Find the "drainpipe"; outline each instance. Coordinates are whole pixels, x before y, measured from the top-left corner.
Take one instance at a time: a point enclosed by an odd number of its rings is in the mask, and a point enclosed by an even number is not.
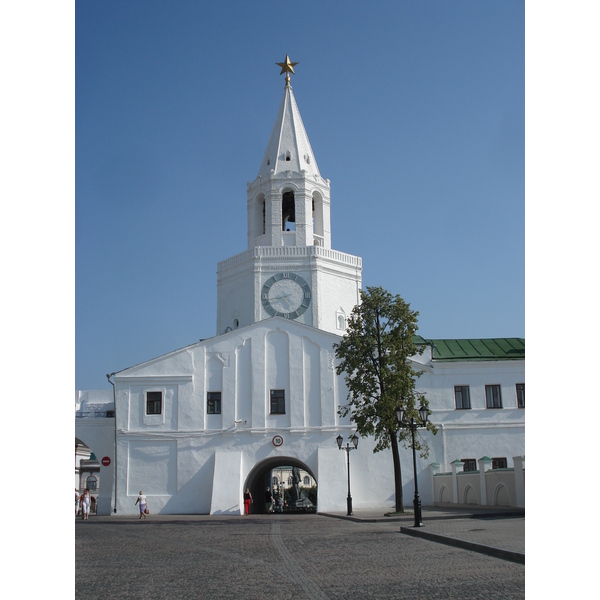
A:
[[[114,456],[114,503],[113,512],[117,514],[117,509],[116,505],[117,501],[117,425],[116,394],[115,383],[111,379],[115,374],[114,372],[110,374],[106,374],[108,381],[113,387],[114,414],[115,424]]]

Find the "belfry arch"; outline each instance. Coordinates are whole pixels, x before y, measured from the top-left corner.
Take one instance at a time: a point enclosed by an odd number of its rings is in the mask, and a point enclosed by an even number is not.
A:
[[[282,194],[282,231],[294,231],[296,227],[296,217],[295,198],[294,191],[287,189]]]
[[[312,213],[313,231],[315,238],[315,245],[323,246],[325,233],[324,224],[324,217],[323,198],[319,192],[315,191],[312,195]]]
[[[272,483],[271,472],[281,467],[295,467],[307,472],[314,481],[318,485],[317,479],[310,467],[298,459],[288,456],[277,456],[268,458],[256,464],[251,470],[246,478],[244,485],[243,490],[249,489],[253,499],[253,503],[250,509],[250,514],[266,514],[266,506],[264,498],[265,491],[268,485],[272,489]]]

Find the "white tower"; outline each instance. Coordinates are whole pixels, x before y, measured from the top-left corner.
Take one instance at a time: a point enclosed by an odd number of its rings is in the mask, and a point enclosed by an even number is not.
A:
[[[286,74],[284,93],[270,138],[256,179],[247,186],[248,250],[218,264],[217,275],[217,334],[275,316],[280,316],[343,336],[347,316],[358,302],[362,278],[362,261],[359,257],[332,250],[330,220],[330,182],[321,176],[290,85],[290,74],[295,66],[286,55],[285,63],[277,63]]]

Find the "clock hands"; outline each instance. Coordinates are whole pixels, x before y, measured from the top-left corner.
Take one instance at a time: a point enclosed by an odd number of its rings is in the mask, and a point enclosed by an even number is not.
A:
[[[274,302],[279,301],[285,301],[288,305],[291,309],[292,308],[292,304],[290,300],[289,299],[290,294],[285,294],[279,296],[273,297],[272,301]]]

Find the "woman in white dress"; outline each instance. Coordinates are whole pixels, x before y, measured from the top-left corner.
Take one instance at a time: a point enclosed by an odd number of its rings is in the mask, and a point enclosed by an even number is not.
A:
[[[140,520],[143,516],[144,520],[146,518],[146,514],[147,502],[146,498],[142,491],[141,490],[135,504],[137,505],[139,502],[140,516]]]
[[[86,489],[81,497],[81,512],[83,520],[89,520],[90,504],[90,499],[89,490]]]

